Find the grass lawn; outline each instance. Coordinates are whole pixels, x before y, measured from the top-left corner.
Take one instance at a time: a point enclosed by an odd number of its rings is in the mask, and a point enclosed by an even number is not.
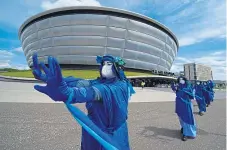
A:
[[[73,76],[77,78],[81,78],[90,79],[97,78],[99,76],[99,72],[96,70],[62,70],[63,74],[63,76]],[[34,78],[31,70],[27,70],[29,71],[18,71],[8,72],[4,72],[0,73],[0,75],[6,76],[17,77]],[[152,74],[145,73],[133,72],[127,71],[125,72],[126,76],[135,76],[146,75],[150,75]]]

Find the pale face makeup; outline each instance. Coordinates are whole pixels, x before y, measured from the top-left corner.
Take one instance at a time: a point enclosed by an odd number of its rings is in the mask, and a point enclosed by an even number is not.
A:
[[[179,81],[181,84],[185,84],[185,79],[184,81],[181,77]]]
[[[104,60],[103,65],[101,72],[102,76],[109,79],[110,78],[111,78],[115,77],[114,72],[112,70],[113,63],[109,61],[105,61]]]

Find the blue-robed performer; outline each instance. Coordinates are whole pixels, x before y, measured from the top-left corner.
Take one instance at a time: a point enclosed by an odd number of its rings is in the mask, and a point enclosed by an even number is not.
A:
[[[95,80],[88,80],[71,77],[63,78],[60,67],[56,59],[52,57],[48,57],[48,68],[41,62],[39,64],[36,53],[33,57],[33,73],[36,78],[43,81],[48,85],[44,86],[35,85],[34,88],[38,91],[47,95],[55,101],[61,101],[65,102],[70,111],[78,122],[82,127],[82,135],[81,150],[99,150],[110,149],[129,150],[130,148],[129,144],[127,123],[128,113],[128,102],[131,96],[135,91],[126,77],[123,70],[125,63],[121,58],[107,55],[97,57],[97,61],[100,65],[100,77]],[[77,110],[76,108],[69,105],[75,103],[86,103],[87,112],[88,112],[87,116]],[[44,70],[45,74],[41,73],[40,67]]]
[[[179,118],[180,123],[181,127],[182,140],[185,141],[186,141],[188,137],[193,138],[197,137],[196,136],[196,124],[193,113],[193,106],[191,100],[192,98],[193,100],[193,93],[192,89],[189,85],[186,78],[184,77],[179,77],[177,80],[177,84],[171,86],[172,90],[176,93],[176,107],[175,111]]]
[[[200,116],[204,115],[204,112],[206,112],[206,104],[205,99],[203,95],[203,89],[202,82],[198,81],[196,81],[195,90],[195,98],[198,105],[199,110],[199,114]]]
[[[207,82],[203,82],[203,95],[205,99],[206,105],[206,107],[209,107],[211,101],[210,98],[210,94]]]
[[[212,103],[214,99],[214,93],[215,93],[213,89],[214,88],[214,84],[213,81],[209,80],[207,81],[209,94],[210,100]]]

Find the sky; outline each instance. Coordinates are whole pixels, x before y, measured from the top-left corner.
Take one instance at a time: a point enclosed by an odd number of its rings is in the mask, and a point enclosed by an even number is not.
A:
[[[18,30],[20,26],[25,20],[34,15],[43,11],[59,7],[76,6],[103,6],[116,8],[136,12],[154,19],[166,26],[175,34],[179,42],[179,51],[170,71],[175,72],[183,71],[183,64],[192,62],[204,64],[212,67],[214,80],[226,80],[226,70],[226,0],[147,0],[15,0],[1,0],[0,5],[0,68],[4,68],[8,67],[20,69],[28,69],[27,63],[18,37]]]

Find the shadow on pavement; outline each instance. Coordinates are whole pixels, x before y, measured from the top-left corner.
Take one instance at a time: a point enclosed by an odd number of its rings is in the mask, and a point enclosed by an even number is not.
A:
[[[150,138],[154,139],[159,140],[166,143],[169,142],[173,141],[173,139],[180,139],[181,137],[180,130],[174,130],[165,128],[161,128],[149,126],[148,127],[144,127],[143,131],[139,133],[142,136],[146,138]],[[197,135],[205,136],[210,135],[227,136],[223,134],[211,133],[201,129],[197,128]]]
[[[210,133],[204,130],[197,128],[197,135],[209,135]]]
[[[225,136],[227,135],[215,133],[208,132],[204,130],[197,128],[197,134],[200,135],[212,135],[221,136]]]
[[[174,139],[179,139],[181,138],[180,129],[178,130],[174,130],[165,128],[161,128],[149,126],[148,127],[144,127],[143,131],[139,134],[142,136],[146,138],[152,138],[161,140],[163,142],[169,142],[173,140]]]

